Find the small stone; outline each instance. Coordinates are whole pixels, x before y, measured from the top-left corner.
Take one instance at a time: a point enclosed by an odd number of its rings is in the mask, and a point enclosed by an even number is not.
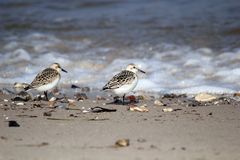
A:
[[[136,140],[140,143],[142,143],[146,142],[146,139],[142,138],[140,138]]]
[[[74,114],[70,114],[69,117],[75,117],[75,115]]]
[[[50,107],[55,107],[56,101],[49,101],[48,104]]]
[[[90,90],[90,88],[88,87],[82,87],[81,90],[83,92],[89,92]]]
[[[45,112],[44,111],[43,116],[48,116],[48,117],[52,116],[52,113],[50,112]]]
[[[91,111],[85,110],[83,110],[82,113],[87,113]]]
[[[164,104],[159,100],[155,100],[154,103],[154,105],[160,106],[164,106]]]
[[[4,140],[8,140],[8,138],[3,136],[1,136],[0,139]]]
[[[24,102],[31,100],[32,100],[32,98],[30,94],[24,91],[21,91],[21,92],[17,94],[14,98],[11,99],[14,101],[26,101]]]
[[[206,93],[202,93],[198,94],[196,97],[195,95],[195,100],[199,102],[206,102],[211,101],[216,99],[217,97],[214,96]]]
[[[185,151],[187,149],[185,147],[181,147],[181,149]]]
[[[57,98],[55,97],[51,97],[51,100],[50,98],[49,102],[53,102],[56,101]]]
[[[25,104],[22,102],[18,102],[20,103],[16,103],[16,105],[21,106]]]
[[[73,99],[68,99],[67,101],[72,104],[73,103],[75,103],[77,101]]]
[[[71,87],[72,89],[81,88],[79,86],[72,84]]]
[[[129,141],[130,143],[129,139],[119,139],[121,140],[117,140],[115,143],[115,146],[118,147],[126,147],[130,145]]]
[[[236,96],[240,96],[240,93],[234,93],[235,98]]]
[[[148,106],[145,104],[139,107],[137,106],[130,106],[129,110],[132,111],[144,112],[148,112],[149,111],[146,107]]]
[[[127,98],[130,102],[131,104],[131,102],[135,103],[137,101],[135,96],[133,95],[128,96]]]
[[[137,98],[139,100],[144,100],[146,98],[142,95],[138,95]]]
[[[77,101],[82,100],[88,99],[87,95],[84,93],[78,93],[74,95],[75,99],[77,99]]]
[[[173,112],[174,110],[174,109],[169,107],[167,108],[163,108],[162,111],[165,112]]]
[[[30,85],[26,83],[21,83],[15,82],[14,84],[14,88],[25,89],[27,89]]]
[[[101,96],[97,95],[96,98],[98,100],[105,100],[107,99]]]
[[[6,99],[4,99],[4,102],[8,102],[8,100]]]
[[[16,122],[18,121],[10,120],[12,121],[7,121],[9,122],[8,126],[11,127],[20,127],[20,125]]]

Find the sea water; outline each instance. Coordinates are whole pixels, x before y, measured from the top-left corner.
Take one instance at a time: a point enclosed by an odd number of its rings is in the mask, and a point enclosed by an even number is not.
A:
[[[61,83],[67,86],[73,84],[99,89],[113,76],[123,69],[130,63],[136,63],[147,74],[139,74],[139,83],[135,89],[149,92],[172,93],[197,93],[201,92],[220,93],[232,93],[240,90],[240,9],[238,0],[231,0],[226,3],[222,0],[203,1],[177,0],[168,1],[146,0],[120,1],[100,0],[76,1],[49,1],[45,0],[39,1],[10,1],[0,0],[0,83],[12,84],[16,82],[23,82],[30,83],[38,72],[57,61],[68,73],[62,73]]]

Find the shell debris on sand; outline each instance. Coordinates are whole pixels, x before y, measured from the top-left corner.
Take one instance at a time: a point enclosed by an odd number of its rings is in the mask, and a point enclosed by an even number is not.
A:
[[[51,97],[51,100],[50,98],[49,102],[53,102],[57,100],[57,98],[55,97]]]
[[[217,97],[206,93],[201,93],[195,96],[195,100],[199,102],[205,102],[212,101],[216,99],[217,99]]]
[[[155,100],[154,103],[154,105],[159,106],[164,106],[164,104],[159,100]]]
[[[148,106],[145,104],[138,107],[139,106],[130,106],[129,109],[131,111],[146,112],[150,111],[146,108]]]
[[[130,145],[130,140],[128,139],[120,139],[115,142],[115,147],[126,147]]]
[[[165,112],[173,112],[174,110],[174,109],[169,107],[167,108],[163,108],[162,111]]]
[[[15,105],[19,106],[26,105],[22,102],[15,103],[17,104]]]
[[[75,105],[76,101],[77,100],[71,99],[67,99],[69,105],[71,105],[75,106],[76,104]]]

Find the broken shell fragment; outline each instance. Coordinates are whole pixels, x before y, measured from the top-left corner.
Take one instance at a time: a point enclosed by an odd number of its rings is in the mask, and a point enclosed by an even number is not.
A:
[[[214,96],[206,93],[201,93],[195,96],[195,100],[199,102],[206,102],[211,101],[216,99],[217,97]]]
[[[55,97],[51,97],[51,100],[50,98],[49,102],[53,102],[56,101],[57,98]]]
[[[165,112],[170,112],[174,111],[174,109],[169,107],[170,108],[163,108],[162,111]]]
[[[21,106],[25,104],[22,102],[18,102],[20,103],[16,103],[16,105]]]
[[[83,110],[82,113],[87,113],[91,111],[88,110]]]
[[[21,83],[15,82],[14,84],[14,88],[24,89],[29,87],[29,84],[25,83]]]
[[[78,100],[76,101],[84,100],[88,99],[87,95],[84,93],[78,93],[74,95],[74,98]]]
[[[144,112],[148,112],[149,110],[145,107],[148,105],[143,105],[139,107],[137,106],[130,106],[129,110],[132,111]]]
[[[28,93],[24,91],[21,91],[21,92],[16,95],[16,96],[11,99],[14,101],[28,101],[32,99],[31,95]]]
[[[117,140],[115,143],[115,146],[118,147],[125,147],[129,146],[130,142],[129,144],[129,139],[119,139],[121,140]]]
[[[50,106],[48,107],[54,107],[56,103],[56,101],[49,101],[48,105]]]
[[[68,102],[71,103],[75,103],[77,101],[73,99],[68,99]]]
[[[154,103],[154,105],[160,106],[164,106],[164,104],[159,100],[155,100]]]
[[[44,111],[43,116],[52,116],[52,113],[50,112],[45,112]]]

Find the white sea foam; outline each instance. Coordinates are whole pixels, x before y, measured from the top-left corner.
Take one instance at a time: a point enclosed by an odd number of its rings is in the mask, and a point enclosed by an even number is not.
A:
[[[0,55],[0,64],[1,68],[0,79],[0,83],[29,82],[33,79],[36,74],[47,66],[54,62],[60,63],[64,69],[68,70],[68,74],[63,73],[61,83],[68,84],[76,83],[82,85],[100,89],[110,78],[123,69],[130,63],[135,63],[148,74],[139,74],[140,80],[135,90],[139,90],[155,92],[172,93],[188,93],[192,94],[201,92],[220,93],[232,93],[240,90],[240,68],[240,49],[236,49],[230,52],[216,52],[208,48],[193,49],[188,46],[180,46],[168,44],[160,44],[155,46],[147,45],[146,44],[127,48],[102,47],[89,47],[92,41],[84,39],[76,42],[58,39],[55,36],[36,33],[18,39],[14,38],[10,38],[9,43],[5,45],[4,50]],[[69,51],[63,54],[63,50]]]

